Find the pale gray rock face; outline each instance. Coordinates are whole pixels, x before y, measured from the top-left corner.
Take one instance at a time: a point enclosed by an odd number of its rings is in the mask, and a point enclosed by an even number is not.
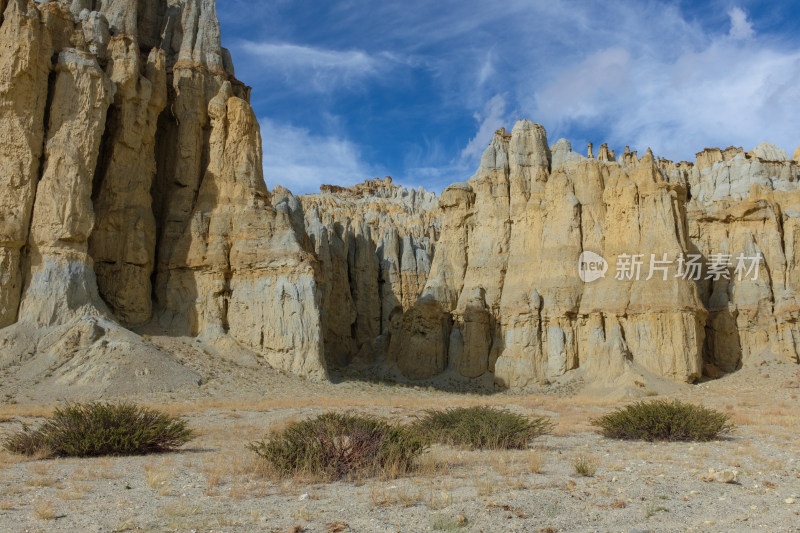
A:
[[[688,184],[691,188],[692,198],[698,202],[705,204],[728,200],[742,200],[748,198],[754,186],[766,191],[794,191],[797,187],[797,176],[795,163],[786,156],[768,148],[773,145],[759,145],[763,158],[759,157],[755,151],[748,154],[739,151],[724,160],[717,160],[711,166],[703,167],[697,164],[688,174]]]
[[[85,8],[79,15],[83,29],[84,38],[88,46],[89,52],[98,58],[98,60],[103,61],[107,59],[107,52],[110,41],[110,29],[108,21],[104,14],[94,11],[90,12]]]
[[[620,163],[604,145],[596,160],[572,156],[568,143],[557,144],[551,154],[543,128],[521,120],[509,135],[505,130],[498,131],[483,156],[479,170],[467,186],[450,187],[441,195],[443,230],[421,300],[407,312],[392,340],[392,346],[414,346],[414,350],[389,349],[408,378],[431,377],[448,366],[470,379],[491,372],[499,385],[518,388],[583,367],[591,369],[595,380],[613,380],[636,367],[680,381],[691,381],[700,376],[706,311],[692,281],[615,282],[612,278],[587,287],[578,277],[577,260],[583,249],[595,249],[613,262],[632,245],[642,253],[663,249],[674,255],[688,251],[689,244],[683,224],[686,198],[679,185],[667,181],[650,153],[640,160],[628,152]],[[441,363],[442,354],[456,361]]]
[[[775,161],[777,162],[790,161],[790,159],[784,150],[770,143],[761,143],[752,151],[753,155],[765,161]]]
[[[419,189],[408,189],[396,186],[388,178],[384,180],[375,179],[349,188],[323,186],[321,193],[300,197],[305,215],[305,228],[313,248],[322,265],[322,318],[327,359],[335,365],[370,364],[384,359],[393,324],[399,321],[403,314],[417,299],[429,273],[438,227],[435,219],[439,203],[435,194]],[[289,211],[298,212],[283,201]]]
[[[562,138],[551,148],[552,160],[552,172],[563,170],[567,163],[582,160],[582,156],[576,152],[572,151],[571,143],[567,140]]]

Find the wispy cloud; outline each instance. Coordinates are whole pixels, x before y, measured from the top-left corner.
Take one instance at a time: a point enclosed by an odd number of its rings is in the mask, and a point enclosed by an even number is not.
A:
[[[747,15],[740,7],[734,7],[728,12],[731,22],[731,27],[729,35],[732,39],[739,40],[749,39],[755,35],[751,22],[748,20]]]
[[[253,15],[261,26],[240,32],[233,49],[243,80],[254,85],[253,102],[264,121],[267,183],[296,183],[308,190],[322,182],[352,183],[368,176],[388,174],[438,189],[450,177],[469,176],[497,127],[511,127],[518,117],[544,124],[551,142],[566,136],[578,150],[582,142],[609,142],[614,149],[652,147],[657,154],[674,159],[690,159],[705,146],[739,145],[750,148],[763,141],[774,142],[791,153],[800,141],[796,125],[800,122],[800,50],[791,21],[796,20],[800,9],[791,0],[777,0],[766,10],[755,11],[753,0],[708,0],[689,3],[670,0],[622,0],[606,3],[571,0],[507,0],[501,10],[486,0],[380,2],[351,0],[323,3],[312,12],[300,2],[270,2],[266,14]],[[242,0],[219,2],[221,12],[231,11],[238,29],[247,28],[240,11],[250,4]],[[334,126],[324,122],[329,114],[340,118]]]
[[[276,122],[266,118],[260,118],[264,155],[263,163],[265,180],[269,188],[280,184],[298,194],[318,192],[321,184],[351,185],[373,176],[375,169],[363,161],[359,148],[348,140],[337,136],[317,134],[307,129]]]
[[[348,87],[367,78],[374,77],[392,67],[398,61],[390,53],[383,53],[372,55],[360,50],[334,50],[293,44],[244,41],[240,48],[259,62],[264,69],[282,75],[289,81],[296,84],[298,90],[328,91],[341,86]]]
[[[541,117],[546,126],[560,132],[600,133],[605,137],[588,140],[607,141],[619,148],[627,144],[643,149],[649,146],[658,154],[677,159],[693,160],[695,153],[707,146],[738,144],[748,149],[763,141],[774,142],[788,150],[798,141],[796,125],[800,117],[800,110],[790,102],[800,100],[800,51],[780,51],[753,40],[755,34],[742,9],[734,8],[730,13],[731,28],[729,34],[709,35],[703,44],[685,48],[676,55],[643,53],[635,42],[622,38],[617,46],[594,52],[581,62],[565,68],[535,94],[535,104],[529,108],[534,116]]]
[[[461,152],[461,158],[472,161],[477,161],[494,135],[494,132],[508,123],[506,111],[507,104],[505,95],[499,94],[491,98],[485,105],[482,111],[474,114],[475,121],[478,123],[478,130],[476,134]]]

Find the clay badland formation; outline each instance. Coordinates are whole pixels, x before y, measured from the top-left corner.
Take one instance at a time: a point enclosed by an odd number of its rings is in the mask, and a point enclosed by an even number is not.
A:
[[[504,387],[523,387],[578,370],[589,381],[620,383],[655,375],[684,383],[770,358],[798,362],[800,271],[800,149],[792,158],[765,143],[748,152],[738,148],[704,150],[694,163],[677,163],[628,151],[617,156],[605,146],[583,158],[564,139],[550,146],[544,128],[525,120],[494,135],[475,176],[436,195],[376,179],[351,188],[324,187],[319,194],[297,197],[277,185],[269,192],[262,174],[260,133],[246,87],[236,79],[231,55],[222,47],[214,0],[78,0],[66,1],[0,0],[0,329],[0,365],[8,375],[76,393],[127,393],[197,385],[198,375],[137,333],[149,328],[177,338],[197,338],[222,348],[256,353],[277,370],[323,380],[329,368],[355,366],[425,381],[441,375],[489,379]],[[646,279],[650,256],[671,260],[696,254],[706,266],[699,281],[670,273]],[[578,257],[586,250],[602,255],[611,266],[607,277],[585,284],[578,275]],[[615,279],[614,268],[631,253],[645,257],[640,278]],[[737,257],[763,257],[757,276],[734,276]],[[728,276],[707,279],[708,264],[721,253],[733,260]]]

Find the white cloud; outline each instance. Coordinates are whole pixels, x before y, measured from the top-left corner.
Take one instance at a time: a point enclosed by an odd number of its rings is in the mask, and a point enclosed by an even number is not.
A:
[[[708,146],[742,145],[749,150],[762,141],[777,143],[787,150],[800,141],[795,125],[800,121],[800,111],[793,102],[800,100],[800,52],[782,52],[718,37],[702,50],[686,50],[675,58],[643,57],[615,48],[597,52],[582,62],[565,70],[537,94],[535,115],[559,130],[590,127],[608,132],[606,139],[593,139],[595,143],[609,141],[616,149],[628,144],[641,150],[651,146],[656,154],[676,159],[693,160],[695,153]]]
[[[397,61],[391,54],[385,53],[374,55],[358,50],[334,50],[284,43],[271,43],[244,41],[241,45],[242,50],[257,59],[265,69],[279,73],[289,81],[295,83],[298,90],[328,91],[339,86],[349,87],[356,83],[375,76],[388,69]]]
[[[731,11],[717,11],[720,1],[698,6],[668,0],[600,2],[577,0],[508,0],[502,9],[480,0],[445,3],[422,0],[377,3],[364,0],[349,0],[324,13],[330,20],[314,25],[319,31],[280,18],[278,9],[272,30],[259,33],[274,36],[279,42],[238,41],[244,60],[240,69],[259,81],[256,93],[275,95],[268,105],[278,106],[288,93],[316,91],[302,115],[307,125],[328,112],[344,117],[342,127],[323,125],[322,131],[343,131],[354,120],[369,120],[369,156],[345,138],[318,134],[319,128],[288,130],[316,143],[338,164],[331,170],[306,147],[302,157],[281,156],[290,166],[285,173],[275,161],[267,175],[268,183],[286,181],[283,174],[297,180],[354,182],[368,175],[381,175],[364,162],[404,161],[388,171],[403,180],[435,182],[470,174],[497,127],[513,127],[512,119],[527,118],[544,125],[552,142],[563,135],[577,147],[586,141],[609,142],[614,150],[652,148],[656,154],[675,159],[692,159],[703,147],[736,145],[750,148],[763,141],[774,142],[792,154],[800,139],[796,126],[800,121],[800,46],[786,28],[764,16],[757,33],[746,10],[753,2],[723,2]],[[343,90],[354,92],[364,88],[370,108],[350,113],[354,98],[339,99]],[[275,134],[280,153],[291,153],[290,146],[279,144],[285,132]],[[335,174],[328,179],[318,178],[321,173]],[[791,12],[785,5],[774,13]]]
[[[359,148],[349,140],[334,136],[320,135],[309,130],[260,118],[264,157],[263,163],[265,180],[270,189],[279,184],[298,194],[318,192],[321,184],[352,185],[375,175],[374,169],[363,161]]]
[[[489,79],[489,78],[495,74],[494,61],[494,52],[490,50],[486,55],[486,57],[481,66],[477,74],[477,86],[483,86]]]
[[[727,12],[731,20],[731,28],[729,34],[730,37],[735,40],[742,40],[752,38],[755,34],[752,25],[747,19],[747,15],[740,7],[735,7]]]
[[[477,161],[492,139],[495,131],[502,127],[507,123],[506,108],[506,99],[505,95],[499,94],[493,97],[486,103],[482,112],[474,114],[474,118],[479,124],[477,133],[463,150],[460,158]]]
[[[604,102],[627,89],[632,83],[631,77],[632,59],[630,53],[624,49],[615,47],[593,53],[575,67],[562,71],[551,84],[537,94],[539,114],[536,120],[544,120],[545,124],[561,120],[565,117],[572,119],[579,119],[583,117],[591,117],[603,111]]]

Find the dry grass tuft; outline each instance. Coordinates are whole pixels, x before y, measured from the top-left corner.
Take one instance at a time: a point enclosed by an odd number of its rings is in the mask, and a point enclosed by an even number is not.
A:
[[[422,488],[414,488],[407,485],[393,486],[387,487],[377,484],[371,487],[370,492],[370,499],[373,505],[377,507],[394,506],[400,506],[406,508],[412,507],[416,505],[425,498]]]
[[[164,506],[161,510],[161,516],[174,518],[177,517],[195,517],[200,509],[200,504],[190,503],[183,495],[177,502],[171,503]]]
[[[56,513],[55,508],[53,504],[50,500],[40,500],[36,505],[34,509],[34,517],[40,520],[52,520],[56,518]]]
[[[581,455],[573,459],[572,465],[575,473],[584,477],[592,477],[596,474],[597,468],[597,463],[596,459]]]
[[[156,489],[160,496],[166,496],[170,494],[171,490],[171,482],[174,476],[172,471],[164,467],[163,465],[157,466],[153,464],[148,464],[144,466],[146,483],[151,488]]]
[[[85,495],[88,491],[88,486],[81,484],[70,484],[69,486],[62,489],[57,492],[58,498],[69,501],[74,500],[81,500]]]
[[[545,453],[543,449],[531,449],[528,455],[528,459],[527,463],[528,471],[532,474],[539,474],[543,473],[547,458]]]
[[[25,484],[32,487],[51,487],[58,486],[59,482],[56,478],[47,476],[39,476],[26,480]]]
[[[17,502],[13,500],[9,499],[2,499],[4,500],[0,500],[0,510],[12,510],[16,508]]]

